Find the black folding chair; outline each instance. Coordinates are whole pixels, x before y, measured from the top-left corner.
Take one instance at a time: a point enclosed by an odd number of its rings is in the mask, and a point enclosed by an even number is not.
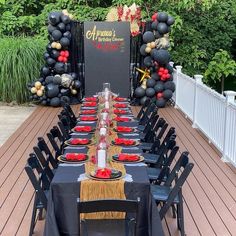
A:
[[[36,224],[37,220],[42,220],[42,215],[43,209],[47,210],[47,204],[48,198],[47,200],[49,186],[50,186],[50,179],[47,175],[46,171],[41,166],[35,155],[36,154],[31,153],[28,158],[27,163],[25,167],[25,170],[34,188],[35,193],[31,221],[30,227],[29,236],[33,235],[34,228]]]
[[[140,120],[143,116],[145,112],[145,111],[150,103],[152,101],[149,99],[147,99],[144,103],[139,112],[137,116],[137,120]]]
[[[123,236],[121,235],[130,236],[136,236],[136,228],[140,199],[134,200],[109,199],[96,200],[92,201],[88,201],[80,202],[80,199],[78,197],[77,201],[78,217],[82,213],[105,212],[123,212],[127,214],[124,220],[113,219],[109,220],[79,220],[79,230],[81,236],[94,235],[95,232],[97,235],[110,236]]]
[[[62,153],[64,145],[65,137],[64,139],[63,135],[57,126],[53,126],[53,128],[49,131],[51,132],[47,133],[47,136],[55,152],[55,156],[56,158],[61,155],[62,155]]]
[[[176,206],[177,218],[178,229],[180,230],[181,234],[181,236],[185,236],[184,229],[184,219],[183,204],[182,187],[191,171],[194,165],[193,163],[189,163],[188,160],[188,156],[184,154],[178,159],[178,160],[175,165],[164,184],[165,185],[151,185],[151,192],[157,204],[158,205],[162,204],[159,213],[162,220],[165,216],[170,207],[175,206]],[[183,169],[182,172],[179,170]]]

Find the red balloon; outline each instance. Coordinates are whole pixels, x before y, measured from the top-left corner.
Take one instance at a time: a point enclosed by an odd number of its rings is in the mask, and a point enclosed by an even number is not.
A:
[[[159,70],[160,72],[164,72],[165,69],[162,67],[160,67]]]
[[[59,62],[63,62],[64,61],[64,57],[63,56],[59,56],[58,59]]]
[[[162,93],[157,93],[156,97],[158,98],[162,98],[163,97],[163,93],[161,92]]]
[[[60,55],[64,57],[65,55],[65,51],[61,51],[60,54]]]
[[[167,74],[168,74],[169,70],[168,72],[168,69],[164,69],[164,73]]]
[[[159,71],[158,74],[160,76],[164,75],[163,74],[163,73]]]
[[[65,57],[69,57],[69,51],[67,50],[65,51],[64,52],[65,56],[64,54]]]
[[[170,74],[166,74],[165,76],[167,80],[168,79],[170,78]]]
[[[67,57],[63,57],[63,61],[65,64],[68,60]]]
[[[158,20],[157,19],[157,13],[154,13],[152,16],[152,21]]]

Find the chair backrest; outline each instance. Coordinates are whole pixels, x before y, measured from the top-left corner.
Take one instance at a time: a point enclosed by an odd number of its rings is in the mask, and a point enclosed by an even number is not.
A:
[[[164,203],[159,212],[161,219],[163,219],[166,213],[172,204],[177,195],[179,195],[179,198],[181,202],[182,200],[182,187],[190,173],[194,165],[193,163],[188,163],[188,158],[186,155],[183,159],[182,157],[182,163],[180,167],[180,168],[183,167],[183,171],[180,173],[176,179],[175,184],[171,189],[166,202]]]
[[[67,118],[68,123],[70,124],[70,128],[72,128],[76,125],[77,119],[76,117],[71,116],[70,112],[68,110],[64,108],[58,116],[59,118],[63,116]]]
[[[67,114],[68,114],[72,121],[73,120],[75,123],[77,119],[75,114],[72,109],[70,105],[66,103],[64,103],[63,106],[63,108]]]
[[[49,131],[51,132],[47,133],[47,136],[51,144],[54,149],[55,153],[55,156],[56,158],[62,154],[63,147],[65,139],[64,140],[63,134],[62,134],[57,126],[53,126],[53,128]]]
[[[144,134],[146,134],[152,130],[153,130],[153,128],[157,122],[159,118],[159,115],[157,114],[157,110],[153,110],[155,111],[153,112],[145,125],[145,127],[143,131]]]
[[[138,117],[136,118],[140,120],[144,114],[145,111],[151,101],[150,99],[147,99],[142,106],[137,116]]]
[[[70,138],[70,130],[69,130],[67,125],[65,125],[65,121],[66,123],[65,119],[64,122],[62,117],[58,123],[58,125],[63,136],[65,140],[71,139]]]
[[[35,154],[31,153],[28,158],[27,163],[25,167],[25,170],[34,188],[38,200],[42,203],[44,208],[47,209],[47,198],[45,194],[44,190],[48,190],[50,185],[50,181],[48,180],[47,175],[43,168],[41,167],[39,162],[36,157]]]
[[[168,124],[165,120],[164,118],[160,118],[153,129],[153,131],[154,131],[156,135],[155,136],[159,139],[161,139],[165,132],[168,126]]]
[[[150,117],[154,110],[158,110],[158,107],[152,102],[150,102],[147,108],[144,113],[144,114],[140,120],[139,123],[141,125],[145,125],[148,120]]]

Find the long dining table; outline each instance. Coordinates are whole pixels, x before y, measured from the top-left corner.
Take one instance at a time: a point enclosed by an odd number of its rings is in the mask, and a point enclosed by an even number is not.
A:
[[[123,186],[123,194],[114,196],[123,196],[127,199],[131,199],[136,200],[139,196],[140,200],[140,205],[137,219],[136,236],[164,236],[161,220],[155,203],[150,192],[150,184],[146,170],[146,166],[143,162],[127,163],[121,165],[125,174],[121,180],[114,180],[108,181],[89,179],[86,173],[89,167],[93,166],[93,160],[96,148],[94,141],[94,134],[90,133],[72,132],[70,138],[87,138],[93,141],[88,145],[75,146],[69,145],[64,148],[64,156],[67,153],[82,153],[87,154],[89,158],[87,162],[77,163],[67,161],[60,163],[56,171],[49,190],[44,236],[74,236],[80,235],[78,226],[79,220],[77,209],[77,198],[81,198],[86,195],[84,191],[90,191],[86,196],[94,195],[92,199],[96,199],[96,195],[101,188],[106,192],[111,187],[118,191],[119,186]],[[121,153],[142,153],[138,145],[134,147],[121,146],[117,148],[115,145],[109,147],[109,155]],[[138,123],[132,115],[129,105],[127,105],[127,116],[130,121],[122,122],[114,122],[116,126],[137,127]],[[120,134],[114,131],[114,126],[110,131],[109,138],[114,140],[114,137],[124,137],[128,139],[136,137],[136,141],[139,133]],[[87,125],[96,128],[98,122],[94,121],[81,121],[81,118],[76,125],[80,126]],[[91,107],[82,106],[80,110],[91,109]],[[102,235],[99,231],[96,235]]]

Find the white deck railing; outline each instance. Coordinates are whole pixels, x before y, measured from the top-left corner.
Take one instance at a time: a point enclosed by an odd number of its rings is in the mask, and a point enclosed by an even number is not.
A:
[[[175,107],[181,110],[193,123],[193,127],[201,130],[207,137],[222,153],[222,161],[230,162],[236,167],[236,104],[234,99],[236,95],[236,92],[230,91],[225,92],[226,97],[220,94],[203,84],[201,75],[196,75],[192,78],[186,75],[181,72],[182,67],[177,65],[173,75],[176,86],[176,90],[173,96],[173,100],[175,101]]]

